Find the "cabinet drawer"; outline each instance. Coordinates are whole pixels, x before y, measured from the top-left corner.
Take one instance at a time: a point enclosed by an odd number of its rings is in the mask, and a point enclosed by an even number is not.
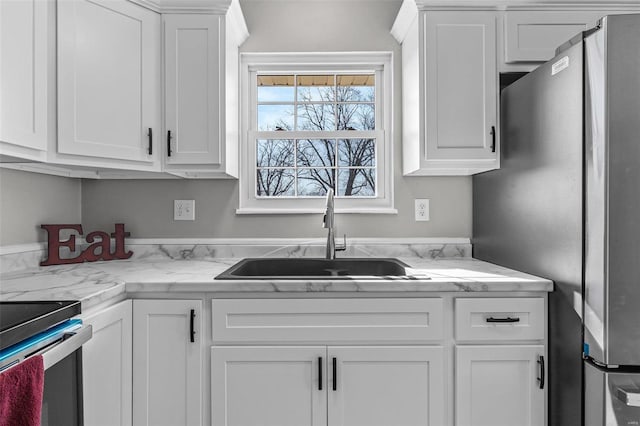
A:
[[[595,26],[597,20],[603,16],[606,12],[574,11],[515,11],[505,13],[505,63],[522,62],[544,62],[554,57],[556,48],[581,32]]]
[[[545,320],[545,304],[543,298],[460,298],[455,300],[455,328],[457,340],[477,341],[492,340],[544,340]]]
[[[217,343],[330,343],[383,342],[406,343],[439,340],[443,338],[443,301],[438,298],[423,298],[419,299],[265,299],[213,299],[212,304],[212,321],[213,341]]]

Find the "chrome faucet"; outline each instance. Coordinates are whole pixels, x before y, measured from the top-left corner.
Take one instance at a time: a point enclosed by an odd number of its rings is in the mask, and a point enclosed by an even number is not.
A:
[[[335,254],[336,251],[346,251],[346,235],[344,235],[344,241],[342,244],[336,245],[335,241],[335,237],[334,200],[334,193],[333,189],[327,189],[326,208],[323,221],[323,227],[328,229],[326,248],[326,259],[335,259],[336,255]]]

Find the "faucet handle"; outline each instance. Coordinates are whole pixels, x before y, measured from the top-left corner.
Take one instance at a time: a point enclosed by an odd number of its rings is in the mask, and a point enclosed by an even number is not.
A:
[[[327,216],[326,212],[323,216],[323,220],[322,224],[323,228],[328,228],[327,221]]]
[[[343,242],[340,244],[336,244],[335,247],[335,251],[346,251],[347,248],[346,235],[347,234],[343,234]]]

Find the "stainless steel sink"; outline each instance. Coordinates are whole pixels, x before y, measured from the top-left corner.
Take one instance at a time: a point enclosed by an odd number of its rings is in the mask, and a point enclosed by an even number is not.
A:
[[[371,277],[401,277],[406,276],[406,270],[409,266],[397,259],[389,258],[343,258],[335,259],[313,258],[248,258],[239,262],[219,275],[214,279],[332,279],[349,279],[366,276]]]

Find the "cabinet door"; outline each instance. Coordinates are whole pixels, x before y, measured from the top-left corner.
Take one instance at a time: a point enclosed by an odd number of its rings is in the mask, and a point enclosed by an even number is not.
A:
[[[545,390],[540,388],[539,378],[543,370],[538,358],[544,355],[544,345],[526,346],[457,346],[456,351],[455,383],[456,395],[456,426],[543,426],[545,422]]]
[[[131,425],[132,417],[131,395],[132,389],[132,304],[131,300],[126,300],[84,319],[84,323],[93,325],[93,336],[82,348],[83,375],[84,421],[85,426],[103,426]]]
[[[443,347],[329,347],[328,352],[329,372],[330,376],[328,386],[329,426],[354,426],[358,425],[377,426],[441,426],[445,424],[446,393],[445,389]]]
[[[425,160],[460,160],[458,164],[452,163],[450,167],[482,167],[482,160],[496,160],[498,148],[494,144],[497,128],[497,104],[496,17],[493,12],[458,12],[439,11],[424,13],[424,66],[426,115],[425,130]],[[471,164],[464,164],[469,160],[477,160]]]
[[[224,38],[221,33],[223,15],[164,15],[165,81],[165,120],[167,151],[166,165],[200,164],[221,164],[221,143],[224,139],[224,131],[220,120],[221,108],[221,70],[224,65]],[[169,140],[168,132],[172,132]]]
[[[212,426],[327,426],[326,392],[327,386],[326,363],[326,347],[292,347],[288,346],[276,347],[215,347],[211,348],[211,366]]]
[[[177,425],[200,425],[202,421],[202,369],[201,360],[202,300],[133,300],[133,334],[135,338],[133,346],[133,419],[134,425],[172,426]]]
[[[1,144],[0,154],[15,155],[25,153],[27,158],[44,159],[48,138],[48,117],[49,107],[48,98],[49,56],[53,50],[48,48],[49,33],[52,29],[48,18],[49,10],[54,5],[50,2],[38,1],[1,1],[0,6],[0,141],[11,145]],[[26,151],[17,151],[25,147]]]
[[[160,79],[160,15],[125,0],[76,0],[58,2],[58,153],[69,154],[144,163],[154,163],[156,147],[150,146],[149,129],[154,137],[160,130]]]
[[[597,20],[606,14],[606,12],[584,11],[511,11],[505,13],[505,62],[542,62],[552,59],[555,55],[555,49],[581,32],[595,26]]]

